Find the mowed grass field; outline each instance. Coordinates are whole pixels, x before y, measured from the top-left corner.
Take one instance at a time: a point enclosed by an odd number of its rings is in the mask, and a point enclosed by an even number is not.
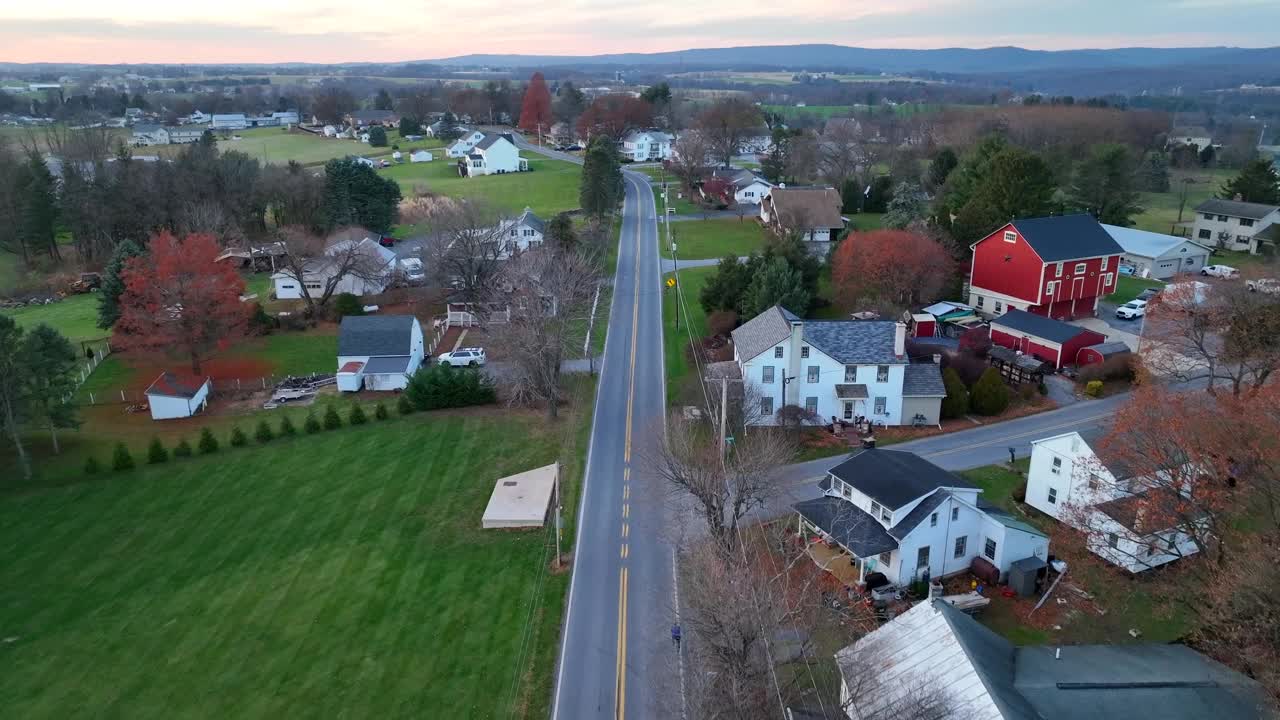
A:
[[[1178,220],[1178,210],[1181,203],[1185,180],[1191,180],[1184,186],[1187,191],[1185,207],[1182,218],[1184,222],[1195,220],[1194,207],[1210,197],[1216,197],[1222,185],[1235,175],[1238,171],[1219,169],[1201,170],[1171,170],[1170,175],[1170,191],[1165,193],[1140,193],[1140,202],[1145,211],[1133,217],[1137,229],[1169,234]]]
[[[700,291],[717,268],[713,266],[680,270],[678,288],[683,293],[683,304],[679,303],[676,289],[666,287],[665,281],[675,275],[669,273],[663,277],[663,321],[665,365],[667,380],[667,402],[669,406],[693,391],[696,375],[689,354],[691,332],[695,342],[700,342],[707,332],[707,319],[699,301]],[[677,328],[677,308],[679,308],[679,324]]]
[[[0,549],[8,558],[0,569],[1,705],[14,718],[545,717],[567,576],[543,572],[550,560],[548,532],[481,531],[480,518],[497,477],[560,460],[567,508],[575,507],[589,418],[589,402],[577,413],[551,426],[540,415],[484,409],[450,415],[422,414],[250,448],[223,448],[218,454],[94,478],[70,485],[8,493],[0,505]]]
[[[398,145],[402,152],[423,148],[431,149],[444,147],[441,141],[428,138],[413,142],[403,141],[397,130],[387,129],[388,144],[384,147],[374,147],[354,139],[326,138],[299,131],[287,132],[281,128],[257,128],[239,131],[235,133],[240,139],[219,139],[218,148],[223,151],[233,150],[242,152],[265,163],[283,164],[292,160],[305,165],[320,164],[332,159],[350,156],[377,157],[389,156],[393,152],[392,145]],[[182,146],[167,146],[166,150],[173,153]],[[144,154],[149,149],[143,148],[137,152]]]
[[[581,167],[572,163],[543,158],[526,152],[530,168],[529,172],[467,178],[458,176],[455,160],[439,154],[434,161],[423,163],[403,163],[378,172],[399,182],[405,196],[410,197],[419,189],[442,195],[483,201],[498,209],[517,213],[527,206],[545,220],[557,213],[578,208]]]
[[[765,231],[750,215],[743,219],[723,218],[674,222],[670,224],[671,233],[677,246],[677,257],[684,260],[718,258],[728,255],[740,257],[762,249],[765,243]],[[669,257],[670,249],[668,245],[661,248],[663,257]],[[665,234],[660,242],[665,245]]]
[[[110,331],[98,328],[96,324],[98,316],[98,299],[96,294],[87,293],[70,296],[60,301],[46,305],[37,305],[20,308],[0,310],[0,314],[12,317],[20,327],[31,329],[42,323],[51,326],[74,343],[106,337],[110,335]]]

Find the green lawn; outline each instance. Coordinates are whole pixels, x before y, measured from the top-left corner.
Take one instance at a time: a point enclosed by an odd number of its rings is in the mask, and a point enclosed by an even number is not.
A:
[[[327,138],[303,132],[287,132],[282,128],[258,128],[236,132],[240,140],[228,139],[218,141],[219,150],[234,150],[245,153],[266,163],[284,164],[291,160],[307,165],[323,163],[331,159],[354,155],[368,157],[388,156],[393,152],[392,145],[398,145],[402,151],[421,148],[438,148],[444,146],[441,141],[429,138],[411,143],[402,141],[397,130],[387,130],[388,146],[376,148],[354,139]]]
[[[883,229],[883,213],[879,213],[863,212],[848,215],[850,222],[850,230],[854,232],[863,232]]]
[[[548,532],[481,531],[480,518],[497,477],[560,460],[565,508],[575,508],[590,415],[588,403],[557,425],[523,412],[427,413],[249,448],[224,448],[214,456],[9,493],[0,505],[0,549],[9,558],[0,569],[0,622],[6,671],[0,675],[0,700],[8,716],[30,718],[423,717],[513,717],[546,717],[568,574],[545,573],[550,561]]]
[[[461,198],[484,200],[496,208],[517,213],[527,206],[546,220],[557,213],[578,208],[581,167],[576,164],[533,156],[529,157],[530,172],[468,178],[459,177],[453,160],[439,156],[434,162],[404,164],[385,169],[381,173],[398,181],[406,197],[410,196],[418,189]]]
[[[1023,476],[1011,471],[1004,465],[992,465],[961,472],[961,475],[982,489],[982,499],[1012,512],[1014,505],[1012,494],[1013,490],[1022,482]],[[1024,474],[1029,466],[1030,460],[1025,458],[1017,461],[1016,466]]]
[[[24,308],[0,310],[0,314],[8,315],[14,319],[19,326],[30,329],[41,323],[49,325],[73,342],[102,338],[110,335],[110,331],[100,329],[96,325],[98,309],[97,295],[92,293],[68,296],[62,301],[46,305],[29,306]]]
[[[696,259],[719,258],[729,254],[740,257],[763,248],[765,241],[765,230],[749,216],[743,219],[733,218],[725,219],[694,220],[671,223],[670,228],[677,247],[677,257],[681,259]],[[663,256],[669,258],[670,250],[664,239]]]
[[[1166,284],[1162,281],[1154,279],[1143,279],[1131,276],[1119,275],[1116,282],[1116,291],[1105,298],[1107,301],[1118,305],[1126,303],[1134,299],[1146,288],[1161,288]]]
[[[693,202],[689,194],[683,189],[678,181],[670,181],[668,185],[666,204],[664,202],[661,186],[653,186],[655,201],[655,207],[660,216],[664,214],[667,205],[675,209],[675,215],[694,216],[700,214],[703,209],[701,205]]]
[[[679,326],[677,329],[677,290],[665,286],[666,279],[674,276],[669,273],[664,277],[663,308],[664,353],[667,384],[667,402],[670,406],[693,391],[697,378],[692,369],[689,353],[690,339],[690,328],[695,342],[699,342],[707,334],[706,317],[699,302],[699,295],[708,278],[716,271],[715,267],[683,269],[678,273],[679,281],[678,289],[683,293],[684,301],[679,314]]]
[[[1170,191],[1165,193],[1140,193],[1140,202],[1145,211],[1133,218],[1138,229],[1166,234],[1170,234],[1178,219],[1178,210],[1181,203],[1185,179],[1193,182],[1184,186],[1187,190],[1185,207],[1182,217],[1184,222],[1194,220],[1194,207],[1204,200],[1215,197],[1223,183],[1235,175],[1236,171],[1221,169],[1200,170],[1174,170],[1170,172]]]

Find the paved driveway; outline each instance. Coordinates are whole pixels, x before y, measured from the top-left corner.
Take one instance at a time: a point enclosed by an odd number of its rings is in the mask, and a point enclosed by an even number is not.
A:
[[[1139,348],[1141,327],[1142,320],[1129,321],[1129,327],[1121,329],[1101,318],[1080,318],[1070,323],[1105,335],[1108,341],[1120,341],[1126,343],[1130,349],[1136,352]]]

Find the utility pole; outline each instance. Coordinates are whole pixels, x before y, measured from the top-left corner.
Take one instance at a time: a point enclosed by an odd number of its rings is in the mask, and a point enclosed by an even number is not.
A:
[[[561,564],[561,546],[562,524],[562,506],[559,482],[559,465],[557,462],[554,480],[554,490],[556,507],[555,512],[555,534],[556,544],[555,567],[560,570]]]
[[[727,394],[728,378],[721,378],[720,416],[719,419],[720,438],[719,447],[721,458],[725,455],[727,412]]]

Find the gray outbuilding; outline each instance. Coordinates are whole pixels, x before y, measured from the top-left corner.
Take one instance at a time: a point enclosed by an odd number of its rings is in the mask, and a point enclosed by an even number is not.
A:
[[[1186,238],[1123,227],[1103,224],[1104,228],[1121,247],[1124,252],[1121,262],[1133,266],[1135,276],[1166,280],[1180,273],[1196,273],[1209,263],[1210,247]]]

